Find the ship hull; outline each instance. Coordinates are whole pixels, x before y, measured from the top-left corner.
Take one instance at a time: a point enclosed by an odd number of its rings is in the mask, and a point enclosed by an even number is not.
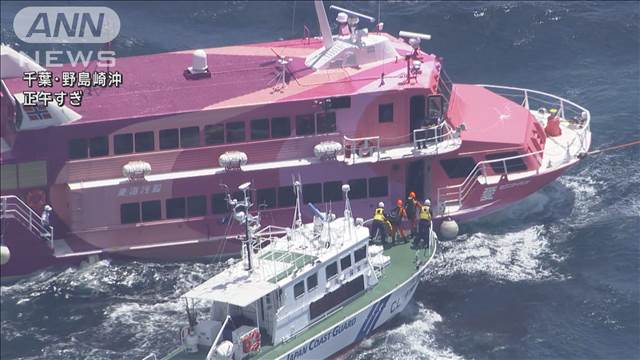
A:
[[[426,263],[407,280],[387,294],[377,299],[364,308],[334,326],[278,357],[278,359],[285,360],[325,359],[343,352],[365,339],[390,320],[402,312],[412,299],[420,280],[421,275],[435,255],[436,249],[433,254]]]
[[[50,266],[66,266],[78,264],[89,257],[147,260],[176,260],[238,255],[242,243],[233,235],[234,229],[225,237],[210,231],[208,226],[203,226],[207,231],[201,231],[189,225],[189,221],[166,224],[116,231],[109,234],[109,230],[93,232],[89,235],[108,240],[109,247],[102,245],[90,237],[73,236],[63,242],[67,248],[65,252],[54,254],[45,241],[24,230],[20,224],[9,222],[4,225],[5,230],[4,241],[12,253],[12,257],[8,264],[2,266],[1,273],[4,282],[7,278],[19,277]],[[483,185],[478,183],[463,209],[450,215],[459,222],[469,221],[495,212],[528,196],[554,180],[575,163],[537,175],[510,181],[505,179],[494,185]],[[287,226],[291,220],[285,211],[277,210],[265,213],[263,218],[273,225]],[[371,201],[365,200],[359,201],[352,201],[353,212],[359,214],[368,214],[373,212]],[[400,181],[390,186],[388,198],[402,197],[406,190]],[[434,221],[437,230],[442,217],[435,217]],[[311,221],[307,214],[303,212],[304,221]],[[492,194],[493,198],[487,199],[486,193]]]

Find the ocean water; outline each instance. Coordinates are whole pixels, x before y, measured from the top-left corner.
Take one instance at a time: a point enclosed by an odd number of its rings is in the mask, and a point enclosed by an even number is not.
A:
[[[441,251],[419,286],[413,303],[398,317],[344,356],[349,359],[636,359],[640,357],[640,155],[638,147],[589,157],[556,181],[508,209],[463,225],[459,238],[441,243]],[[634,140],[640,138],[640,5],[636,2],[383,2],[335,2],[376,17],[379,10],[387,32],[405,30],[431,33],[434,39],[422,43],[425,50],[443,56],[448,73],[455,82],[499,84],[531,88],[563,96],[592,110],[593,149]],[[1,359],[138,359],[150,353],[163,354],[178,344],[178,328],[187,322],[178,296],[224,267],[213,261],[162,263],[104,260],[77,268],[46,270],[1,288]],[[226,2],[208,3],[170,3],[101,2],[118,12],[123,28],[112,46],[120,56],[271,40],[301,34],[303,23],[318,28],[309,2]],[[12,31],[13,15],[28,3],[2,2],[0,20],[2,41],[31,52],[37,48],[19,43]]]

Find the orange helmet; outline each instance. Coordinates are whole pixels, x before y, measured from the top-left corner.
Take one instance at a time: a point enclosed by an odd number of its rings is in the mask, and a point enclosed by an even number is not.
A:
[[[409,197],[411,198],[415,198],[416,196],[415,191],[414,193],[413,191],[409,193]]]
[[[403,203],[404,202],[400,199],[396,199],[398,200],[396,202],[397,206],[402,207]]]

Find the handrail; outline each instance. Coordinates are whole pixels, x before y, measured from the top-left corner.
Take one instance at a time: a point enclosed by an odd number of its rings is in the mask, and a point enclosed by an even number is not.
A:
[[[499,89],[522,92],[524,99],[522,105],[529,110],[532,100],[549,105],[559,105],[559,114],[561,118],[566,119],[566,111],[582,116],[583,112],[586,115],[584,121],[582,129],[584,130],[579,136],[581,143],[581,152],[588,152],[588,144],[585,140],[590,128],[590,122],[591,118],[590,111],[584,107],[573,102],[555,95],[540,91],[528,89],[498,85],[481,84],[477,85],[483,87],[490,89]],[[557,103],[547,100],[538,98],[534,96],[530,96],[530,94],[535,94],[554,99],[559,103]],[[509,94],[499,93],[499,95],[508,96],[513,96],[518,94]],[[564,106],[567,104],[571,106],[571,107]]]
[[[436,152],[437,154],[439,139],[446,138],[446,140],[451,139],[457,135],[457,131],[452,128],[446,121],[442,121],[438,124],[427,128],[414,129],[412,133],[413,145],[415,149],[420,149],[422,145],[435,141],[436,147]],[[418,133],[426,133],[429,131],[434,131],[435,136],[428,138],[418,139]],[[442,128],[446,128],[446,132],[439,132]]]
[[[228,314],[220,329],[207,354],[206,359],[207,360],[211,360],[215,358],[215,356],[216,346],[221,337],[224,330],[228,322],[231,318]]]
[[[506,97],[523,96],[521,105],[530,111],[531,102],[538,102],[546,105],[559,106],[560,117],[566,119],[566,112],[570,112],[580,116],[583,120],[582,127],[582,132],[577,134],[581,142],[579,153],[588,151],[589,144],[587,138],[589,133],[591,116],[589,110],[573,102],[554,95],[539,91],[514,87],[482,84],[483,85],[477,85],[489,89],[500,89],[521,92],[516,94],[495,93]],[[490,160],[484,160],[477,163],[464,180],[463,182],[457,185],[451,185],[438,188],[438,207],[446,207],[446,203],[454,201],[460,206],[470,193],[476,183],[479,176],[483,175],[486,183],[487,171],[486,165],[496,163],[502,163],[504,174],[508,176],[509,172],[507,165],[507,161],[522,158],[534,156],[544,153],[544,149],[539,151],[513,156]],[[553,99],[554,101],[542,99],[529,94],[533,94]],[[530,171],[529,170],[511,172],[512,174]],[[570,157],[565,162],[572,161]],[[540,167],[535,170],[539,173]],[[455,196],[455,199],[451,199],[450,196]]]
[[[375,151],[376,160],[380,160],[380,136],[375,136],[356,138],[350,138],[346,136],[343,136],[343,150],[345,153],[345,160],[350,157],[352,165],[356,162],[356,157],[365,158],[372,156]],[[365,150],[367,151],[366,155],[361,155],[359,150]],[[369,142],[374,142],[375,145],[371,146]],[[358,144],[362,143],[362,145]]]
[[[0,218],[12,217],[18,220],[33,234],[48,240],[48,244],[51,249],[53,249],[53,226],[46,227],[42,224],[40,216],[34,211],[18,197],[14,195],[5,195],[0,197]]]

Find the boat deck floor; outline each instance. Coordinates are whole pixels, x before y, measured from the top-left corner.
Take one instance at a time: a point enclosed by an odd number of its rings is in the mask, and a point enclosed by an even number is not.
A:
[[[335,309],[322,319],[293,337],[286,342],[275,347],[263,345],[259,352],[250,357],[256,359],[274,359],[283,355],[292,349],[332,327],[349,316],[355,313],[384,296],[411,277],[416,272],[416,256],[422,264],[434,254],[434,249],[420,248],[416,249],[410,241],[407,243],[385,244],[383,254],[391,258],[390,265],[384,268],[382,275],[379,279],[379,283],[359,296]],[[197,354],[185,354],[180,347],[166,356],[162,360],[177,359],[204,359],[209,349],[202,348]]]

